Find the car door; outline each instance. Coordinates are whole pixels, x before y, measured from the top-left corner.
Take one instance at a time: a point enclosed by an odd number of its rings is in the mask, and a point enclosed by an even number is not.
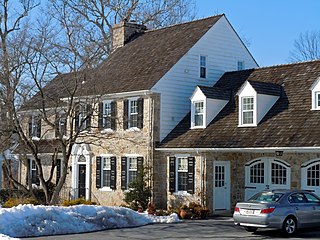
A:
[[[311,210],[308,215],[309,215],[308,220],[309,220],[311,225],[314,226],[319,226],[320,222],[320,199],[315,195],[311,193],[304,193],[305,196],[308,202],[309,207],[310,205]]]
[[[304,194],[302,193],[294,193],[289,196],[288,200],[293,208],[294,208],[294,211],[297,217],[298,223],[301,227],[307,227],[312,226],[312,220],[310,220],[310,212],[312,211],[312,207],[308,202]]]

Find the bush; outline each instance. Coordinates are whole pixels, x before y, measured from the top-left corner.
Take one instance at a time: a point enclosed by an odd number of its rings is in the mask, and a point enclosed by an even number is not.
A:
[[[64,200],[62,204],[64,206],[70,206],[83,204],[88,205],[96,205],[96,202],[93,202],[89,200],[86,200],[82,198],[77,198],[79,199],[71,200]]]
[[[9,208],[17,206],[21,204],[30,204],[37,205],[38,203],[36,199],[30,198],[10,198],[6,201],[5,201],[3,205],[2,206],[2,207],[7,208]]]
[[[129,184],[129,189],[128,191],[124,193],[124,201],[128,204],[130,208],[137,211],[137,210],[142,208],[144,211],[148,206],[148,205],[151,195],[151,188],[147,185],[148,179],[148,177],[146,169],[141,169],[138,173],[137,177],[134,181]]]

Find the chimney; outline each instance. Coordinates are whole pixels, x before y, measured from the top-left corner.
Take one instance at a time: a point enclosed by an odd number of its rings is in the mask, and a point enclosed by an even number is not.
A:
[[[138,24],[134,21],[127,22],[129,21],[125,20],[118,24],[114,25],[112,31],[113,36],[112,37],[112,51],[115,51],[116,49],[121,47],[132,40],[135,35],[145,32],[147,30],[146,26],[139,24]]]

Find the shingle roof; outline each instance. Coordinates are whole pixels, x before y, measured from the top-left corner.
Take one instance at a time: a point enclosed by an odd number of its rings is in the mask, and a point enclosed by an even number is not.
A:
[[[247,82],[251,83],[250,84],[255,90],[258,94],[264,94],[269,95],[280,96],[281,94],[281,86],[277,84],[261,82],[253,81],[251,80]]]
[[[118,49],[108,57],[108,59],[104,62],[98,68],[88,72],[80,74],[81,78],[80,82],[84,81],[78,89],[77,95],[81,96],[107,94],[151,89],[161,78],[164,74],[170,70],[179,59],[185,55],[192,46],[224,15],[218,15],[212,17],[175,25],[160,29],[147,31],[124,46]],[[45,92],[50,94],[51,97],[68,97],[67,91],[62,88],[66,85],[71,89],[75,81],[70,81],[76,77],[71,74],[65,74],[57,77],[45,87]],[[31,102],[36,100],[39,94],[34,97]]]
[[[198,86],[199,88],[207,98],[216,99],[229,100],[231,95],[231,92],[227,90],[226,90],[216,87]]]
[[[283,65],[225,73],[215,85],[216,86],[236,93],[245,81],[252,81],[275,84],[283,87],[284,93],[259,123],[257,127],[238,127],[238,97],[234,95],[225,107],[205,129],[190,129],[190,112],[162,142],[160,147],[165,148],[239,148],[272,147],[320,147],[320,111],[311,110],[311,93],[310,88],[314,82],[320,75],[320,61],[311,61],[302,63]]]

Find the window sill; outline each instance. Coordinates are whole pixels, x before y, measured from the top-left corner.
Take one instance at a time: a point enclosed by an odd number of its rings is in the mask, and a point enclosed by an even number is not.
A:
[[[191,129],[205,129],[207,127],[203,126],[192,126]]]
[[[177,191],[179,192],[174,192],[173,195],[178,196],[191,196],[191,194],[190,194],[186,191]]]
[[[112,133],[115,131],[109,128],[107,129],[100,130],[102,131],[100,133],[104,134],[108,133]]]
[[[40,141],[40,138],[38,137],[33,136],[31,139],[34,141]]]
[[[140,131],[140,129],[136,127],[132,127],[125,130],[127,131],[136,132]]]
[[[257,127],[257,125],[255,124],[247,124],[243,125],[238,125],[238,127]]]
[[[99,191],[104,192],[111,192],[114,190],[109,187],[103,187],[99,189]]]

